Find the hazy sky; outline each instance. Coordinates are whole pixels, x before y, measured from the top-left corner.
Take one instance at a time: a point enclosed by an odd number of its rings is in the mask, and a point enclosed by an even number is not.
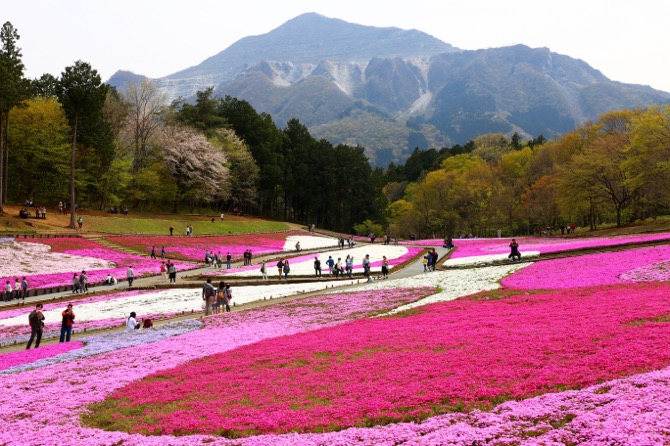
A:
[[[78,58],[90,63],[106,81],[118,68],[155,78],[161,77],[197,64],[246,36],[267,33],[295,16],[309,11],[363,25],[421,30],[461,49],[478,49],[523,44],[533,47],[547,47],[552,51],[583,60],[613,80],[647,85],[670,92],[670,32],[668,28],[670,2],[661,0],[570,0],[554,1],[532,0],[437,0],[385,1],[365,0],[240,0],[2,0],[0,8],[0,21],[11,21],[21,36],[19,42],[28,77],[37,77],[47,72],[57,76]]]

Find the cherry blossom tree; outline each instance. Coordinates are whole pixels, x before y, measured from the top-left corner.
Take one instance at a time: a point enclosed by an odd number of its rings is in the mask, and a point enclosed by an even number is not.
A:
[[[179,203],[186,202],[193,204],[200,202],[210,202],[220,199],[227,199],[229,175],[229,170],[226,165],[227,158],[223,150],[210,143],[204,135],[196,130],[184,126],[171,125],[164,127],[161,139],[161,145],[165,167],[171,175],[176,187],[174,206],[176,211]]]

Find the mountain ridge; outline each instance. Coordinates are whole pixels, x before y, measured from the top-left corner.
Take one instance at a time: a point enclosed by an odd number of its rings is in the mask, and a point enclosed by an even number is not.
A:
[[[463,51],[420,31],[370,27],[308,13],[294,18],[268,33],[243,38],[198,65],[155,80],[156,85],[171,98],[192,96],[198,90],[213,87],[215,96],[232,96],[249,101],[257,111],[269,113],[280,127],[294,117],[304,123],[316,137],[325,137],[333,143],[358,144],[366,148],[366,153],[373,163],[400,162],[420,143],[422,149],[466,142],[481,133],[500,132],[509,134],[516,132],[526,137],[559,135],[582,123],[612,109],[643,107],[658,103],[670,103],[670,94],[648,87],[612,81],[586,62],[542,48],[531,48],[525,45]],[[142,77],[123,72],[109,81],[113,85]]]

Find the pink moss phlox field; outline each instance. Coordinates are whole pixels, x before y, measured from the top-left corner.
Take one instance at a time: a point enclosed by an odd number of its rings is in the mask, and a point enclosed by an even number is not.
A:
[[[148,253],[155,247],[157,255],[160,255],[161,247],[165,247],[167,257],[202,262],[205,256],[205,252],[220,254],[224,259],[229,251],[234,262],[242,259],[245,250],[251,249],[253,255],[262,255],[283,252],[286,238],[290,236],[305,235],[302,231],[285,231],[287,232],[250,234],[223,236],[206,236],[202,237],[184,236],[117,236],[107,237],[107,240],[113,243]]]
[[[49,239],[29,240],[17,239],[16,242],[39,243],[51,246],[52,251],[75,255],[98,258],[115,263],[118,268],[93,270],[87,271],[88,280],[91,284],[104,281],[109,273],[118,279],[126,278],[127,267],[132,266],[136,277],[147,275],[160,275],[161,260],[133,254],[110,248],[95,241],[81,238],[61,238],[59,239]],[[71,285],[73,274],[82,271],[74,271],[66,273],[36,275],[28,278],[30,289],[36,289],[54,287],[66,285]],[[174,262],[178,271],[194,269],[197,265],[187,262]],[[0,282],[11,279],[13,284],[14,276],[6,278],[0,278]],[[39,263],[39,258],[33,260]]]
[[[8,353],[0,354],[0,370],[5,370],[9,368],[37,361],[42,359],[51,357],[83,347],[82,342],[66,342],[48,345],[43,345],[38,348],[34,348],[34,342],[31,349]]]
[[[488,300],[484,297],[431,305],[407,317],[366,319],[334,327],[269,340],[186,364],[124,387],[112,394],[123,407],[141,407],[147,418],[134,419],[134,431],[167,434],[198,432],[276,433],[334,430],[351,426],[367,426],[392,421],[418,420],[439,413],[492,407],[504,400],[528,398],[550,392],[581,387],[670,366],[669,285],[642,284],[551,292]],[[226,383],[226,392],[218,392],[221,383]]]
[[[647,281],[665,281],[668,277],[666,262],[670,260],[670,246],[664,245],[616,252],[592,254],[537,262],[505,278],[501,282],[504,286],[519,289],[558,289],[595,286],[623,283],[629,283]]]
[[[657,233],[659,234],[628,235],[605,237],[529,237],[516,237],[521,252],[528,251],[538,251],[543,254],[588,248],[611,246],[666,240],[670,240],[670,233]],[[454,239],[455,250],[450,258],[458,258],[487,255],[508,253],[511,238],[490,238],[488,239]],[[437,242],[441,244],[441,240],[428,240],[427,242]]]
[[[0,424],[8,427],[0,431],[0,444],[78,446],[123,444],[128,445],[190,445],[208,443],[218,438],[209,436],[181,437],[147,437],[119,432],[109,432],[82,426],[79,418],[89,404],[101,401],[111,392],[150,374],[174,367],[192,360],[229,350],[273,337],[283,336],[345,322],[391,309],[434,292],[433,288],[380,290],[312,297],[261,308],[206,318],[206,328],[153,343],[149,347],[143,345],[0,377],[0,383],[4,390],[0,395],[0,405],[5,413]],[[56,401],[58,404],[36,404],[35,401]]]

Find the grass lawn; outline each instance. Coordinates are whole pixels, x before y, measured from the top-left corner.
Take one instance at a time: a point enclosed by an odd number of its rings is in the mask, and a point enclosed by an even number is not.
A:
[[[97,216],[89,215],[84,217],[84,223],[86,231],[123,234],[148,234],[169,235],[169,226],[174,227],[174,235],[184,235],[186,226],[190,224],[193,228],[193,235],[222,235],[234,233],[270,232],[287,230],[288,226],[281,222],[256,220],[255,219],[227,221],[222,222],[217,219],[214,223],[201,217],[190,219],[185,216],[178,216],[174,219],[148,218],[135,218],[124,216]]]

